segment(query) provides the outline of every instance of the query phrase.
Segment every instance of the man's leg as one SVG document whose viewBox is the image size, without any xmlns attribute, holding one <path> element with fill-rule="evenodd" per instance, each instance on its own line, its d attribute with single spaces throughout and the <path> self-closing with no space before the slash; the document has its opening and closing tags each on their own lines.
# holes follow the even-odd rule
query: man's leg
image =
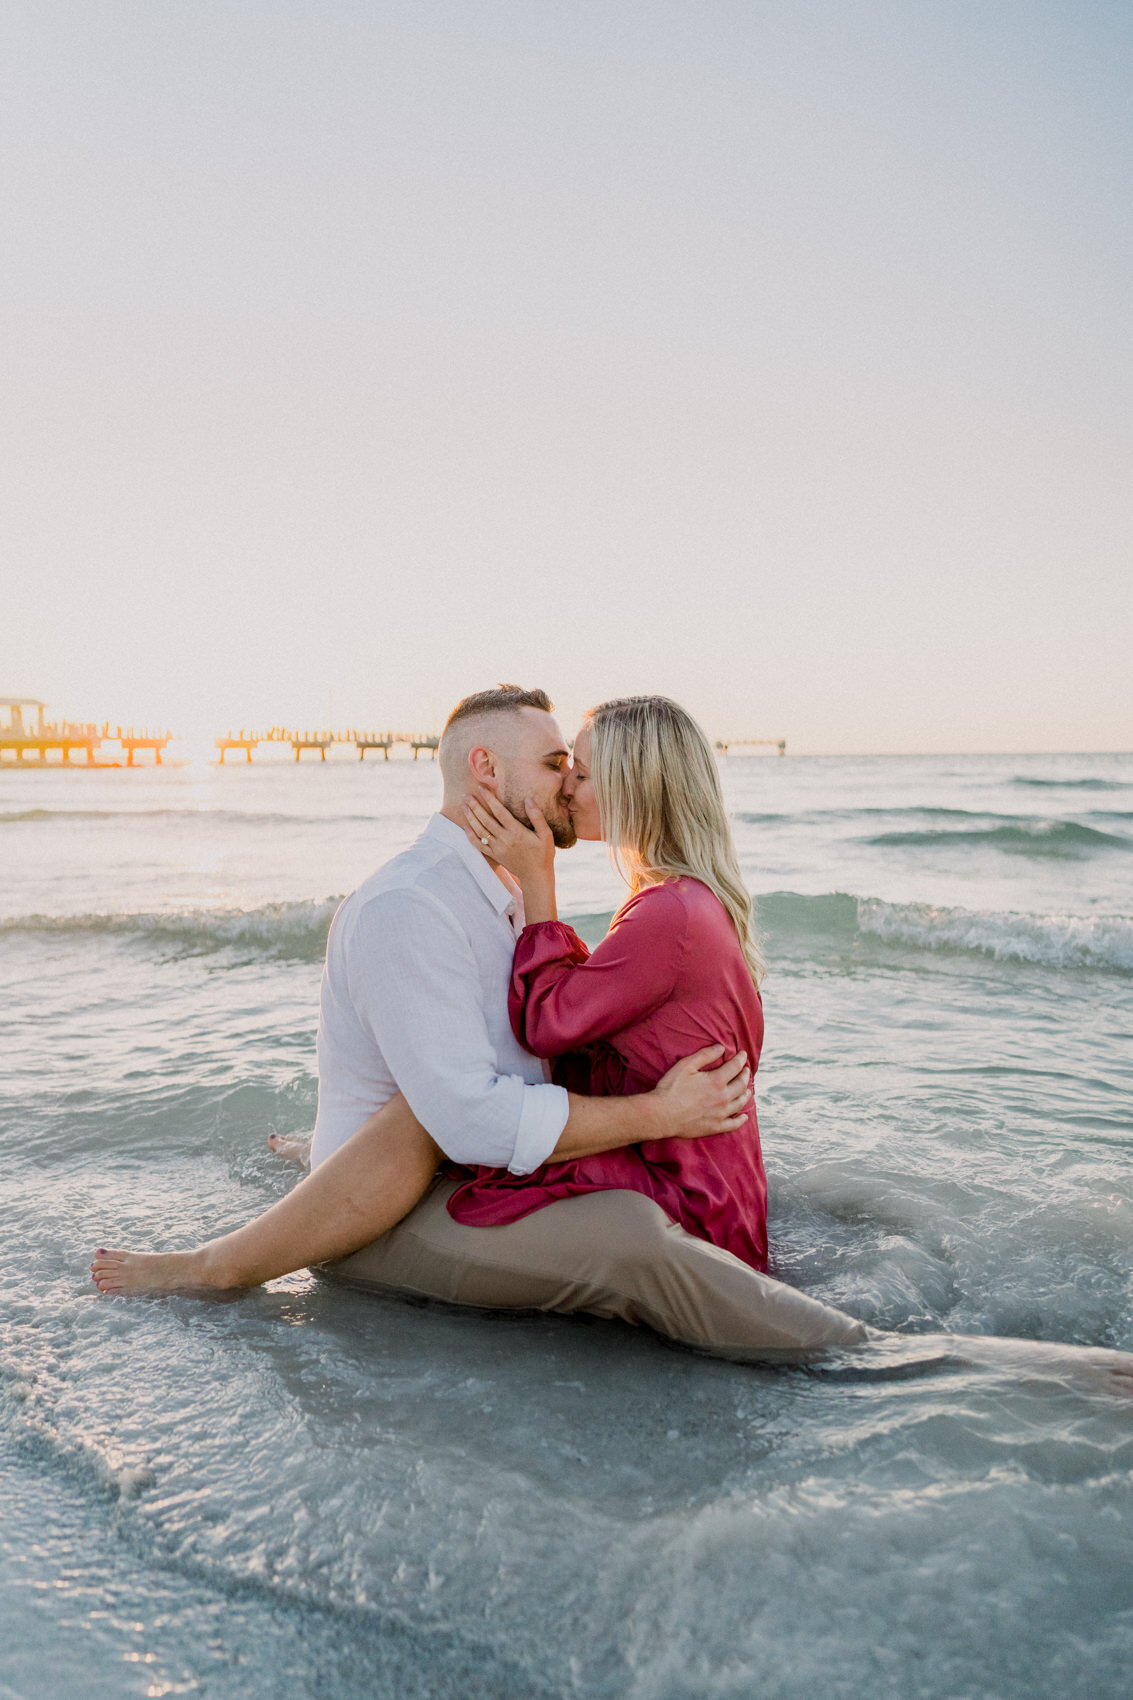
<svg viewBox="0 0 1133 1700">
<path fill-rule="evenodd" d="M 366 1288 L 405 1293 L 485 1308 L 586 1312 L 649 1327 L 677 1341 L 735 1359 L 782 1356 L 865 1343 L 870 1330 L 851 1317 L 755 1271 L 731 1254 L 690 1235 L 644 1195 L 625 1190 L 595 1192 L 555 1202 L 512 1224 L 476 1228 L 455 1222 L 445 1208 L 456 1183 L 440 1178 L 414 1211 L 381 1239 L 323 1270 L 330 1278 Z"/>
<path fill-rule="evenodd" d="M 384 1237 L 324 1270 L 335 1279 L 382 1291 L 408 1293 L 485 1308 L 585 1312 L 647 1326 L 664 1336 L 732 1360 L 793 1361 L 831 1349 L 870 1345 L 872 1366 L 882 1370 L 887 1363 L 962 1363 L 1104 1395 L 1133 1399 L 1133 1356 L 1115 1351 L 1037 1342 L 950 1335 L 889 1336 L 752 1269 L 733 1256 L 684 1232 L 652 1200 L 630 1190 L 598 1192 L 556 1202 L 511 1225 L 483 1228 L 455 1223 L 445 1209 L 455 1183 L 440 1178 L 416 1208 Z"/>
<path fill-rule="evenodd" d="M 118 1294 L 239 1288 L 256 1285 L 323 1259 L 341 1257 L 396 1224 L 427 1191 L 442 1155 L 399 1093 L 281 1200 L 243 1227 L 186 1252 L 157 1253 L 99 1249 L 91 1265 L 92 1278 L 103 1293 Z"/>
</svg>

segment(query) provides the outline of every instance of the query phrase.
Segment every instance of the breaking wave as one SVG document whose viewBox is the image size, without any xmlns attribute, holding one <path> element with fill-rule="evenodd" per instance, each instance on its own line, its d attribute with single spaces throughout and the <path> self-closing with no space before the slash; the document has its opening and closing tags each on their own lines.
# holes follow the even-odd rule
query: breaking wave
<svg viewBox="0 0 1133 1700">
<path fill-rule="evenodd" d="M 861 932 L 888 942 L 932 950 L 968 951 L 999 959 L 1041 964 L 1057 968 L 1085 968 L 1133 972 L 1133 919 L 1120 916 L 1031 915 L 1019 913 L 971 911 L 919 903 L 901 904 L 861 898 L 857 903 L 857 925 Z"/>
<path fill-rule="evenodd" d="M 778 891 L 755 897 L 756 924 L 759 932 L 791 939 L 819 936 L 834 940 L 852 940 L 858 929 L 858 899 L 852 895 L 839 892 L 816 895 L 802 895 L 787 891 Z"/>
<path fill-rule="evenodd" d="M 115 936 L 147 941 L 188 954 L 202 954 L 234 947 L 268 955 L 318 960 L 325 950 L 328 928 L 342 897 L 331 897 L 321 900 L 270 904 L 251 910 L 194 910 L 162 912 L 96 913 L 61 916 L 29 915 L 0 920 L 0 935 L 26 933 L 81 937 Z"/>
<path fill-rule="evenodd" d="M 1087 777 L 1068 779 L 1016 776 L 1012 783 L 1022 786 L 1038 788 L 1108 790 L 1128 789 L 1129 782 Z"/>
<path fill-rule="evenodd" d="M 808 895 L 779 890 L 755 897 L 757 927 L 767 936 L 770 950 L 823 945 L 846 949 L 864 937 L 912 948 L 971 952 L 1003 960 L 1040 963 L 1055 967 L 1133 972 L 1133 919 L 1122 916 L 1040 915 L 940 907 L 924 903 L 893 903 L 841 892 Z M 260 956 L 315 962 L 323 957 L 329 925 L 342 898 L 335 896 L 319 900 L 270 904 L 255 909 L 83 914 L 68 916 L 27 915 L 0 920 L 0 938 L 21 933 L 77 938 L 119 937 L 185 955 L 204 955 L 231 949 Z M 597 943 L 608 927 L 612 911 L 565 915 L 590 945 Z"/>
<path fill-rule="evenodd" d="M 999 960 L 1035 963 L 1053 967 L 1133 972 L 1133 918 L 1118 915 L 1100 916 L 1047 915 L 948 908 L 922 903 L 895 903 L 838 892 L 818 895 L 775 892 L 755 898 L 757 926 L 768 938 L 770 953 L 814 941 L 845 950 L 865 938 L 909 948 L 936 951 L 969 952 Z"/>
<path fill-rule="evenodd" d="M 124 821 L 169 819 L 184 823 L 249 823 L 256 826 L 275 824 L 292 827 L 307 824 L 327 829 L 326 816 L 282 812 L 185 807 L 144 809 L 60 809 L 34 808 L 15 811 L 0 811 L 0 825 L 39 823 L 50 821 Z M 404 819 L 417 826 L 417 815 L 399 817 L 395 813 L 375 811 L 371 813 L 339 814 L 334 817 L 335 823 L 372 823 L 378 819 L 387 824 Z"/>
<path fill-rule="evenodd" d="M 964 845 L 986 847 L 1022 855 L 1074 858 L 1099 850 L 1133 850 L 1133 839 L 1072 821 L 1036 820 L 997 825 L 979 829 L 907 831 L 885 833 L 871 837 L 865 841 L 876 847 L 946 848 Z"/>
<path fill-rule="evenodd" d="M 913 806 L 818 809 L 790 814 L 739 812 L 732 817 L 738 824 L 751 825 L 786 822 L 796 826 L 802 822 L 859 821 L 866 827 L 890 820 L 894 830 L 864 839 L 872 845 L 903 846 L 937 842 L 989 842 L 1010 848 L 1013 840 L 1038 853 L 1057 853 L 1067 845 L 1094 843 L 1108 835 L 1080 823 L 1024 814 L 1010 814 L 943 806 Z M 1114 822 L 1133 819 L 1133 811 L 1104 808 L 1085 808 L 1082 812 L 1095 820 Z"/>
<path fill-rule="evenodd" d="M 936 819 L 950 819 L 965 821 L 996 819 L 1013 822 L 1030 818 L 1025 816 L 991 816 L 985 811 L 945 806 L 923 805 L 907 806 L 882 806 L 819 808 L 785 814 L 742 812 L 735 813 L 732 818 L 736 821 L 746 824 L 786 821 L 796 824 L 800 821 L 819 820 L 858 819 L 867 820 L 879 818 L 905 820 Z"/>
</svg>

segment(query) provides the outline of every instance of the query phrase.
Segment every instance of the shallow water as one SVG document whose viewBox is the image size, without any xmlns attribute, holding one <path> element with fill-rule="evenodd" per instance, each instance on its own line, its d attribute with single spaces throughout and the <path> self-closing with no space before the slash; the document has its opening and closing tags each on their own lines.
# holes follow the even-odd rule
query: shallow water
<svg viewBox="0 0 1133 1700">
<path fill-rule="evenodd" d="M 710 1362 L 610 1323 L 486 1317 L 326 1289 L 304 1274 L 233 1302 L 102 1301 L 85 1282 L 89 1248 L 105 1242 L 182 1244 L 235 1224 L 291 1184 L 265 1135 L 310 1128 L 315 1104 L 313 1036 L 321 953 L 336 898 L 416 833 L 437 800 L 436 768 L 409 762 L 0 775 L 0 976 L 6 1054 L 0 1081 L 9 1252 L 0 1275 L 0 1695 L 410 1696 L 904 1697 L 1125 1695 L 1133 1646 L 1133 1412 L 1058 1387 L 916 1356 L 916 1337 L 942 1328 L 1132 1347 L 1133 757 L 743 758 L 723 764 L 742 857 L 768 939 L 767 1045 L 758 1083 L 778 1273 L 909 1339 L 911 1360 L 775 1371 Z M 563 907 L 592 938 L 619 897 L 601 849 L 583 845 L 562 860 Z"/>
</svg>

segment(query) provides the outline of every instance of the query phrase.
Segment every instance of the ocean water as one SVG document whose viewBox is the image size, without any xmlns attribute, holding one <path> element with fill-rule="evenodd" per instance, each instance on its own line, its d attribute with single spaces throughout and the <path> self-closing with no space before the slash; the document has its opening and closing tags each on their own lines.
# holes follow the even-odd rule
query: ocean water
<svg viewBox="0 0 1133 1700">
<path fill-rule="evenodd" d="M 439 798 L 432 763 L 345 761 L 0 774 L 0 1092 L 6 1249 L 0 1285 L 0 1696 L 239 1697 L 705 1700 L 1126 1696 L 1133 1650 L 1133 1411 L 1047 1382 L 953 1364 L 769 1369 L 712 1362 L 611 1323 L 466 1314 L 331 1289 L 303 1273 L 235 1300 L 102 1300 L 87 1281 L 95 1244 L 183 1245 L 238 1224 L 293 1184 L 265 1137 L 310 1129 L 316 1102 L 314 1035 L 321 957 L 336 899 L 417 833 Z M 768 941 L 767 1042 L 758 1085 L 778 1274 L 874 1323 L 914 1336 L 943 1328 L 1133 1348 L 1133 756 L 806 759 L 730 755 L 722 765 L 742 859 Z M 562 908 L 597 937 L 620 892 L 600 846 L 561 857 Z"/>
</svg>

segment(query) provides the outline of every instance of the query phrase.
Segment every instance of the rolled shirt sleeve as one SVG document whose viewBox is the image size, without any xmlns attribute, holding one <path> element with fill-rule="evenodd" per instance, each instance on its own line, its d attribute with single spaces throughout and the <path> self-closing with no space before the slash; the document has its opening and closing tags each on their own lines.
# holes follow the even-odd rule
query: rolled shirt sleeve
<svg viewBox="0 0 1133 1700">
<path fill-rule="evenodd" d="M 349 991 L 358 1018 L 376 1043 L 413 1112 L 450 1161 L 505 1168 L 516 1174 L 528 1174 L 549 1158 L 570 1114 L 568 1092 L 555 1084 L 531 1084 L 516 1075 L 500 1072 L 483 1013 L 483 989 L 470 941 L 452 912 L 426 891 L 377 893 L 363 908 L 349 961 Z"/>
</svg>

